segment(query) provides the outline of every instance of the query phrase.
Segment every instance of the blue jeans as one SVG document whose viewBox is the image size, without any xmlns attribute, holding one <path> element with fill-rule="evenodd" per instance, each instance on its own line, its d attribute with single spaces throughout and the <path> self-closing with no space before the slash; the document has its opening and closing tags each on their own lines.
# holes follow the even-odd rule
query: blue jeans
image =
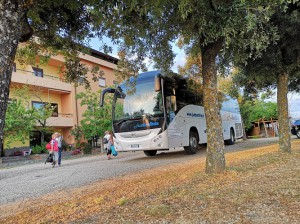
<svg viewBox="0 0 300 224">
<path fill-rule="evenodd" d="M 61 163 L 62 153 L 62 147 L 59 147 L 58 156 L 58 165 L 62 164 Z"/>
</svg>

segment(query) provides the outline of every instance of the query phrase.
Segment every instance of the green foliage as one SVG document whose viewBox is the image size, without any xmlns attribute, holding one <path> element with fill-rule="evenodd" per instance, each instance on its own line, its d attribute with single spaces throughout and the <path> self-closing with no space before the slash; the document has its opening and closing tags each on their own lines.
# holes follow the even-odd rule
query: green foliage
<svg viewBox="0 0 300 224">
<path fill-rule="evenodd" d="M 18 48 L 15 59 L 22 65 L 31 65 L 36 66 L 37 64 L 36 56 L 39 55 L 39 65 L 45 65 L 49 60 L 51 56 L 52 55 L 56 55 L 57 52 L 52 48 L 48 47 L 50 48 L 46 49 L 44 48 L 34 41 L 30 41 L 28 45 L 24 46 Z M 40 53 L 43 52 L 43 54 Z"/>
<path fill-rule="evenodd" d="M 68 147 L 68 145 L 64 139 L 62 141 L 62 151 L 66 151 Z"/>
<path fill-rule="evenodd" d="M 256 101 L 245 101 L 240 107 L 240 109 L 243 120 L 245 127 L 246 130 L 248 130 L 253 126 L 252 122 L 258 121 L 260 119 L 268 120 L 273 119 L 277 119 L 278 117 L 277 104 L 273 102 L 266 102 L 258 100 Z"/>
<path fill-rule="evenodd" d="M 84 142 L 79 145 L 82 147 L 80 147 L 84 154 L 91 154 L 92 152 L 92 148 L 91 144 Z"/>
<path fill-rule="evenodd" d="M 6 118 L 4 132 L 5 139 L 7 140 L 7 147 L 10 147 L 10 144 L 15 141 L 20 141 L 24 144 L 26 140 L 29 140 L 29 133 L 34 129 L 35 123 L 35 118 L 34 114 L 35 114 L 33 109 L 28 109 L 24 105 L 24 103 L 22 99 L 18 99 L 20 100 L 14 100 L 8 105 L 6 113 Z"/>
<path fill-rule="evenodd" d="M 37 154 L 46 153 L 47 151 L 46 147 L 45 149 L 46 142 L 45 144 L 39 145 L 38 145 L 31 147 L 32 151 L 32 154 Z"/>
<path fill-rule="evenodd" d="M 299 65 L 300 55 L 300 30 L 298 29 L 300 25 L 300 1 L 285 1 L 279 8 L 278 6 L 270 19 L 269 24 L 277 28 L 278 30 L 278 41 L 270 43 L 267 47 L 265 51 L 263 51 L 259 58 L 251 58 L 245 63 L 239 63 L 240 71 L 235 81 L 245 88 L 247 92 L 253 92 L 257 89 L 262 89 L 275 88 L 278 83 L 278 76 L 284 73 L 289 74 L 290 84 L 290 90 L 299 91 L 300 75 L 300 69 Z"/>
<path fill-rule="evenodd" d="M 82 130 L 80 126 L 75 125 L 75 127 L 76 128 L 72 129 L 71 133 L 74 137 L 77 143 L 78 142 L 81 140 L 81 139 L 83 135 L 83 134 Z"/>
<path fill-rule="evenodd" d="M 51 117 L 53 112 L 54 108 L 52 108 L 50 103 L 45 103 L 45 106 L 40 108 L 35 108 L 30 106 L 30 99 L 37 97 L 40 93 L 38 89 L 30 89 L 26 84 L 20 88 L 15 88 L 13 93 L 16 98 L 17 99 L 13 99 L 11 103 L 7 106 L 4 134 L 8 147 L 14 141 L 21 141 L 24 145 L 25 140 L 29 140 L 29 135 L 32 130 L 37 130 L 43 133 L 52 132 L 53 130 L 49 127 L 47 127 L 47 118 Z M 41 126 L 35 126 L 38 122 Z"/>
<path fill-rule="evenodd" d="M 101 90 L 97 92 L 86 91 L 78 94 L 77 97 L 81 102 L 81 106 L 85 106 L 87 108 L 84 112 L 82 116 L 83 118 L 80 123 L 81 127 L 80 128 L 85 139 L 92 140 L 96 136 L 102 136 L 106 130 L 111 130 L 112 125 L 111 120 L 111 113 L 112 97 L 106 97 L 105 107 L 100 108 L 99 103 L 99 95 L 101 94 Z"/>
<path fill-rule="evenodd" d="M 219 91 L 228 95 L 232 97 L 233 98 L 237 98 L 237 100 L 240 96 L 240 90 L 237 84 L 233 82 L 233 78 L 231 78 L 235 76 L 235 73 L 232 73 L 230 76 L 226 77 L 219 77 L 218 84 L 218 89 Z"/>
</svg>

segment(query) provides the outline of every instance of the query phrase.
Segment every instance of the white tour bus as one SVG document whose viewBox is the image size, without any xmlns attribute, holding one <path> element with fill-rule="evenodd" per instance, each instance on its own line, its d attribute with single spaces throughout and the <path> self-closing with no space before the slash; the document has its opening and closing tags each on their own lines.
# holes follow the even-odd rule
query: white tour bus
<svg viewBox="0 0 300 224">
<path fill-rule="evenodd" d="M 191 79 L 183 78 L 175 74 L 171 75 L 165 75 L 159 71 L 152 71 L 139 74 L 136 78 L 131 78 L 115 88 L 107 88 L 102 91 L 101 102 L 102 107 L 105 94 L 110 93 L 114 94 L 112 110 L 112 117 L 114 140 L 116 151 L 143 151 L 148 156 L 154 156 L 159 150 L 168 150 L 177 147 L 183 147 L 188 154 L 195 154 L 199 144 L 207 143 L 206 128 L 206 123 L 203 105 L 202 94 L 197 94 L 195 90 L 195 83 Z M 234 144 L 235 140 L 243 136 L 241 117 L 237 101 L 225 95 L 224 98 L 221 111 L 223 132 L 224 139 L 226 144 Z"/>
</svg>

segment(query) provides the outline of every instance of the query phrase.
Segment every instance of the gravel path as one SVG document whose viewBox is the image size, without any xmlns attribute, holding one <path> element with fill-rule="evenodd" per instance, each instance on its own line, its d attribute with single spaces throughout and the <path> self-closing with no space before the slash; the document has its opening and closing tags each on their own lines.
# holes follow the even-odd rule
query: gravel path
<svg viewBox="0 0 300 224">
<path fill-rule="evenodd" d="M 119 153 L 118 157 L 108 160 L 105 155 L 99 155 L 80 158 L 72 160 L 65 160 L 61 167 L 51 168 L 50 164 L 38 163 L 10 168 L 0 169 L 0 205 L 2 205 L 37 197 L 60 190 L 66 190 L 90 184 L 94 182 L 112 178 L 147 169 L 156 168 L 160 166 L 185 162 L 199 157 L 205 158 L 205 146 L 196 154 L 191 156 L 187 155 L 181 148 L 171 151 L 160 152 L 154 157 L 146 157 L 143 152 L 129 152 Z M 241 150 L 277 143 L 279 138 L 269 138 L 267 139 L 253 139 L 245 141 L 240 140 L 231 146 L 226 146 L 224 153 Z"/>
</svg>

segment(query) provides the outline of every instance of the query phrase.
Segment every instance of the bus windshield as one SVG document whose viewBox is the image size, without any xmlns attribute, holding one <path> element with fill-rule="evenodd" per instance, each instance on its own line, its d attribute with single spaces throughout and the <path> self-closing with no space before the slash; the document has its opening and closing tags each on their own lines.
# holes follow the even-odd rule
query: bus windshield
<svg viewBox="0 0 300 224">
<path fill-rule="evenodd" d="M 129 81 L 125 82 L 119 86 L 115 94 L 114 102 L 115 102 L 113 113 L 113 117 L 114 131 L 116 132 L 133 131 L 161 127 L 164 115 L 163 108 L 161 92 L 156 92 L 154 88 L 154 77 L 139 77 L 136 79 L 130 79 Z"/>
</svg>

